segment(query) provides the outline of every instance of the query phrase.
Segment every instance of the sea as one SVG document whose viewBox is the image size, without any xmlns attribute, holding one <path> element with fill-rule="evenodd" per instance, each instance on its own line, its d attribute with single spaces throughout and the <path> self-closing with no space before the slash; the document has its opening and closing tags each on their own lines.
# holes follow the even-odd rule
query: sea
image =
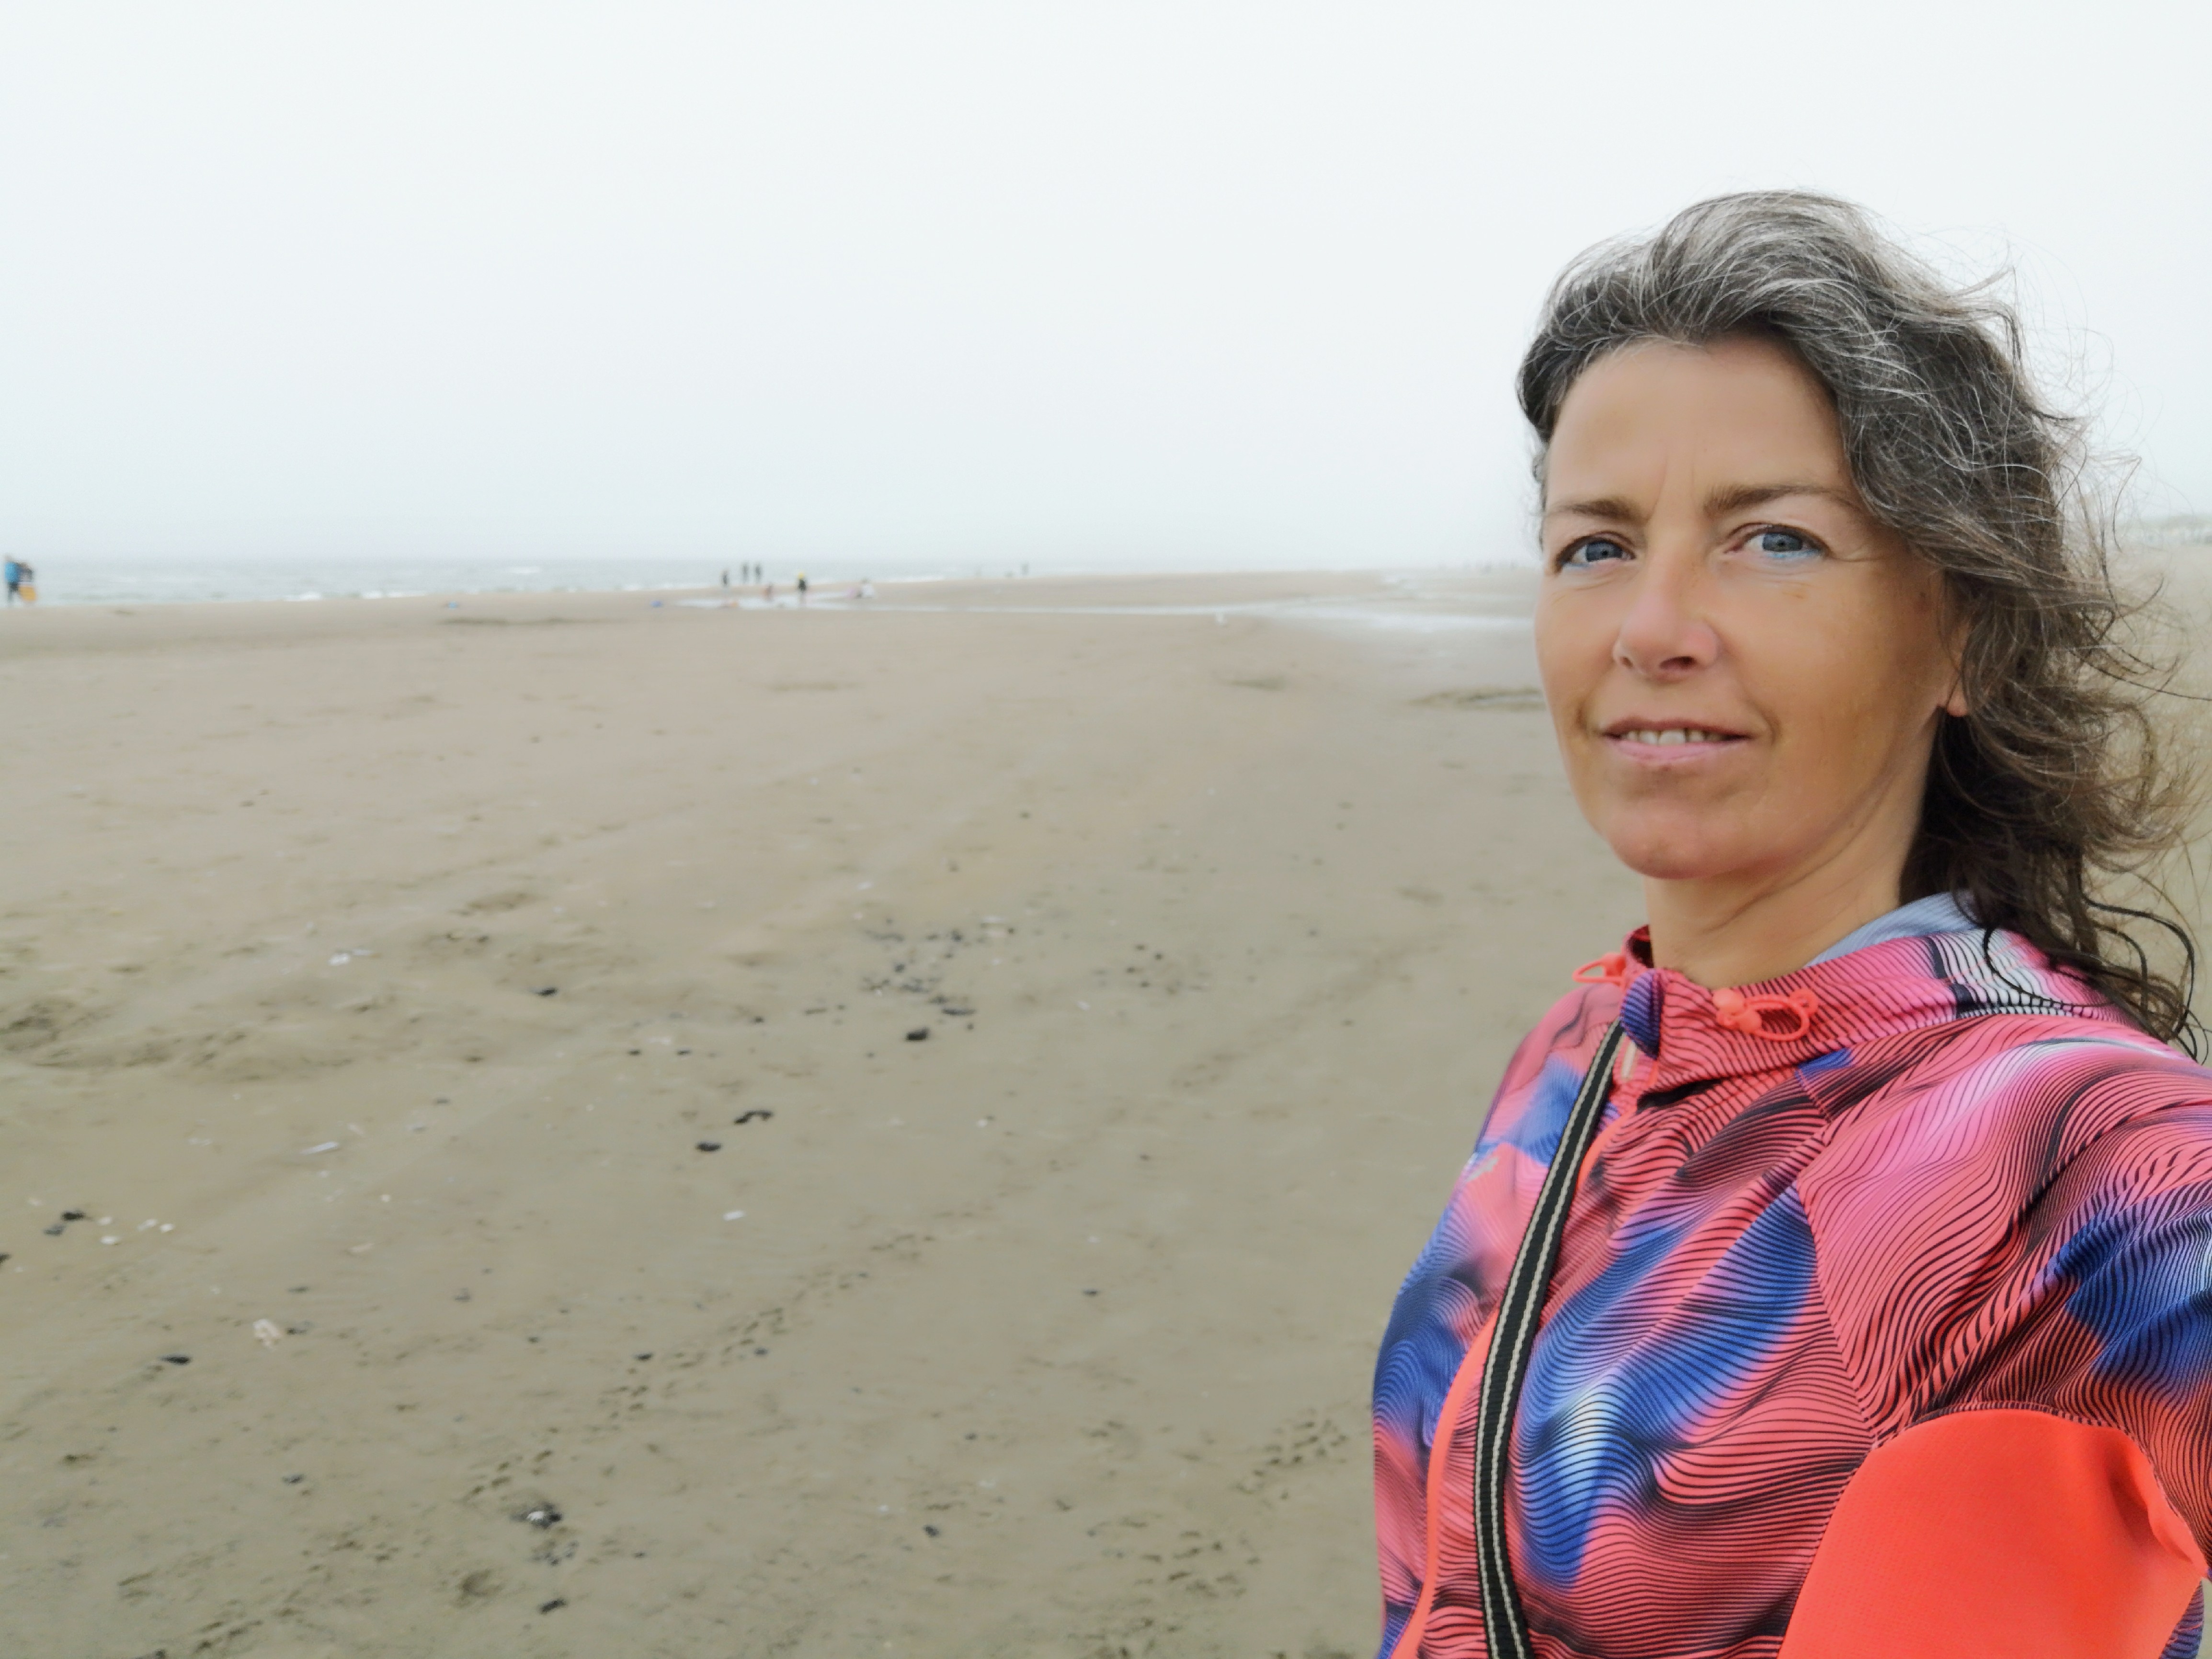
<svg viewBox="0 0 2212 1659">
<path fill-rule="evenodd" d="M 36 568 L 39 603 L 45 605 L 131 607 L 194 602 L 315 602 L 527 592 L 631 592 L 678 606 L 734 605 L 746 610 L 792 605 L 801 567 L 768 562 L 762 573 L 776 591 L 771 599 L 745 583 L 739 563 L 728 568 L 738 593 L 721 594 L 723 567 L 693 558 L 448 559 L 278 558 L 206 562 L 50 557 Z M 1394 573 L 1377 571 L 1378 587 L 1364 596 L 1288 597 L 1225 603 L 1031 604 L 1012 592 L 946 604 L 934 599 L 925 585 L 873 589 L 866 609 L 1054 614 L 1177 614 L 1272 617 L 1323 628 L 1405 634 L 1525 633 L 1529 624 L 1526 598 L 1480 582 L 1481 565 Z M 862 580 L 907 584 L 966 578 L 1139 574 L 1125 568 L 1033 561 L 1024 562 L 889 563 L 865 568 L 815 565 L 809 573 L 817 609 L 836 610 L 855 601 Z"/>
<path fill-rule="evenodd" d="M 226 601 L 316 601 L 504 592 L 672 592 L 720 586 L 725 567 L 693 557 L 546 558 L 538 560 L 448 558 L 280 557 L 201 562 L 170 557 L 138 560 L 52 556 L 34 562 L 40 604 L 103 605 Z M 1023 566 L 940 565 L 909 568 L 815 569 L 814 580 L 824 581 L 1023 574 Z M 808 567 L 770 562 L 764 568 L 767 580 L 788 586 Z M 732 580 L 738 580 L 738 566 L 727 567 Z"/>
</svg>

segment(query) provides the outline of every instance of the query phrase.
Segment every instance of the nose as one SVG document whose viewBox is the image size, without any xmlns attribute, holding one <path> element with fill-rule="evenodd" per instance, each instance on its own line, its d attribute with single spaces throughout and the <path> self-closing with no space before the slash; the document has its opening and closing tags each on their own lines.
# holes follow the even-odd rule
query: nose
<svg viewBox="0 0 2212 1659">
<path fill-rule="evenodd" d="M 1670 556 L 1665 550 L 1652 548 L 1639 562 L 1634 574 L 1632 595 L 1618 633 L 1613 653 L 1615 661 L 1641 677 L 1661 681 L 1677 679 L 1713 664 L 1720 652 L 1719 636 L 1705 615 L 1703 562 L 1694 556 Z"/>
</svg>

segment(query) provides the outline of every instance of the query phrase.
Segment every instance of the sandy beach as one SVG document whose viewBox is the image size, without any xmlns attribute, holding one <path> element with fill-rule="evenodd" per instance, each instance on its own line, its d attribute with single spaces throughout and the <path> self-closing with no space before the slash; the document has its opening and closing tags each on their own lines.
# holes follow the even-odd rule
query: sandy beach
<svg viewBox="0 0 2212 1659">
<path fill-rule="evenodd" d="M 2 617 L 0 816 L 0 1648 L 64 1656 L 778 1655 L 1348 1656 L 1371 1650 L 1376 1623 L 1364 1406 L 1381 1321 L 1469 1144 L 1505 1053 L 1571 974 L 1639 918 L 1635 889 L 1580 822 L 1559 778 L 1523 626 L 1531 578 L 1339 575 L 932 583 L 839 610 L 714 610 L 627 594 L 65 610 Z"/>
</svg>

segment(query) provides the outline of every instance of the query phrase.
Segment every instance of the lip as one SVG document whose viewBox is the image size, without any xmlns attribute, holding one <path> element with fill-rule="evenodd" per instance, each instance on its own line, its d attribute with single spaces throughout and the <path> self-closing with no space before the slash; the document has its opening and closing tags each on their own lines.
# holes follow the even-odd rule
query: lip
<svg viewBox="0 0 2212 1659">
<path fill-rule="evenodd" d="M 1674 716 L 1660 718 L 1629 716 L 1607 723 L 1599 733 L 1608 750 L 1626 763 L 1642 767 L 1668 769 L 1708 763 L 1742 747 L 1748 740 L 1747 735 L 1721 726 Z M 1638 740 L 1629 735 L 1639 731 L 1696 730 L 1713 736 L 1659 744 Z"/>
</svg>

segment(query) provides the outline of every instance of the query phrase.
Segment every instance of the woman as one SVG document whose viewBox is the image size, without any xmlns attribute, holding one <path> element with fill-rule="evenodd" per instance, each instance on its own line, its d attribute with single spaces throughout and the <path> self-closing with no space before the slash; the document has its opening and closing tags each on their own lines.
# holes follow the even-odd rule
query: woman
<svg viewBox="0 0 2212 1659">
<path fill-rule="evenodd" d="M 2012 317 L 1981 291 L 1952 291 L 1838 201 L 1771 192 L 1703 203 L 1648 240 L 1596 249 L 1560 279 L 1520 374 L 1521 400 L 1540 442 L 1544 568 L 1535 643 L 1561 749 L 1582 811 L 1645 885 L 1649 924 L 1589 969 L 1517 1050 L 1443 1222 L 1401 1291 L 1376 1370 L 1377 1497 L 1388 1655 L 2139 1659 L 2195 1653 L 2212 1516 L 2212 1078 L 2169 1046 L 2188 1025 L 2188 988 L 2132 947 L 2095 884 L 2168 845 L 2180 814 L 2111 633 L 2119 617 L 2092 521 L 2071 501 L 2072 429 L 2033 394 Z"/>
</svg>

